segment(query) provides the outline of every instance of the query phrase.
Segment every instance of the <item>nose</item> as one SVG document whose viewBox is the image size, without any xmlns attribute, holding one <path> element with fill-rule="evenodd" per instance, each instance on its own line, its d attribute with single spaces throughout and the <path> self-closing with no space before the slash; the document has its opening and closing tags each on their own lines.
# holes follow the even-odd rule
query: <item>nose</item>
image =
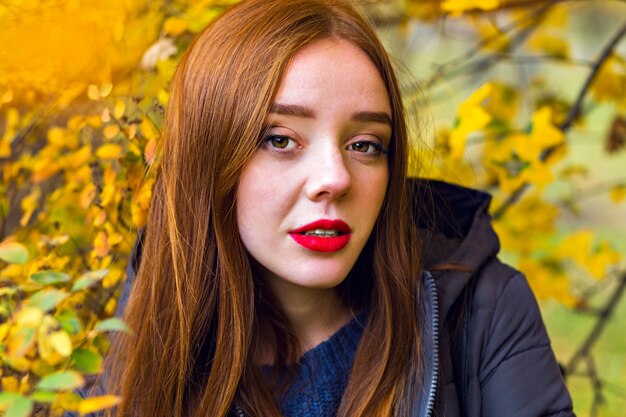
<svg viewBox="0 0 626 417">
<path fill-rule="evenodd" d="M 313 201 L 320 201 L 325 199 L 334 200 L 343 196 L 348 192 L 351 186 L 351 174 L 348 168 L 346 158 L 341 149 L 331 145 L 324 147 L 314 154 L 310 159 L 308 164 L 308 174 L 306 183 L 304 189 L 308 198 Z"/>
</svg>

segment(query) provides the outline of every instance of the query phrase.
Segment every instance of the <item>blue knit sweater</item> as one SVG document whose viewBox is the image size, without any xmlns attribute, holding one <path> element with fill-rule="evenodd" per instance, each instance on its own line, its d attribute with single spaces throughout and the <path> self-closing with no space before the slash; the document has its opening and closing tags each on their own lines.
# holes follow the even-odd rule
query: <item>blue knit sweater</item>
<svg viewBox="0 0 626 417">
<path fill-rule="evenodd" d="M 344 392 L 347 386 L 355 353 L 366 323 L 366 314 L 361 312 L 329 338 L 304 354 L 299 363 L 300 368 L 293 382 L 289 387 L 279 402 L 279 406 L 283 415 L 287 417 L 332 417 L 336 416 Z"/>
</svg>

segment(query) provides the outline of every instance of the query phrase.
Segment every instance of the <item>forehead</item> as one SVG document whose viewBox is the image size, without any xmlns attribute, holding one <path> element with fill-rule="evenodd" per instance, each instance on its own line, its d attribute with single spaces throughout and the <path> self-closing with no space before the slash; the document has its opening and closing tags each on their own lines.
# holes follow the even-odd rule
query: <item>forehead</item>
<svg viewBox="0 0 626 417">
<path fill-rule="evenodd" d="M 282 77 L 276 98 L 276 102 L 309 106 L 326 102 L 325 106 L 335 107 L 339 104 L 356 106 L 353 110 L 384 111 L 391 112 L 388 93 L 384 82 L 377 68 L 367 53 L 353 43 L 346 40 L 332 38 L 315 41 L 305 46 L 295 54 Z"/>
</svg>

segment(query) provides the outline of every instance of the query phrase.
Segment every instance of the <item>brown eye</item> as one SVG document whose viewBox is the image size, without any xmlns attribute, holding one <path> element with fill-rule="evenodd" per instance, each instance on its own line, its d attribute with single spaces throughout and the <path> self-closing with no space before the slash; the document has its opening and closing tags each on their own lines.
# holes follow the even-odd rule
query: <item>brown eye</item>
<svg viewBox="0 0 626 417">
<path fill-rule="evenodd" d="M 369 154 L 370 155 L 375 156 L 386 153 L 385 149 L 380 145 L 380 144 L 368 141 L 360 141 L 352 143 L 348 147 L 348 149 L 359 153 Z"/>
<path fill-rule="evenodd" d="M 266 138 L 266 142 L 272 146 L 273 147 L 281 149 L 286 149 L 289 144 L 290 138 L 283 136 L 273 135 Z"/>
<path fill-rule="evenodd" d="M 365 153 L 368 152 L 368 151 L 372 145 L 370 143 L 366 142 L 358 142 L 351 145 L 353 151 L 361 152 Z"/>
</svg>

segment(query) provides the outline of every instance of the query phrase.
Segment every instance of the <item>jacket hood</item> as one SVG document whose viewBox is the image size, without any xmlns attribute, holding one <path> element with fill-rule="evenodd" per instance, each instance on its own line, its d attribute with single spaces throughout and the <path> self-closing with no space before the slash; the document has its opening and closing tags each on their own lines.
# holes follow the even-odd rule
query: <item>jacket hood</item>
<svg viewBox="0 0 626 417">
<path fill-rule="evenodd" d="M 445 318 L 452 305 L 462 292 L 470 279 L 490 259 L 496 256 L 500 248 L 499 241 L 493 228 L 488 210 L 492 197 L 484 192 L 434 180 L 412 179 L 412 184 L 415 189 L 413 211 L 419 229 L 422 246 L 423 268 L 432 272 L 438 291 L 441 317 Z"/>
</svg>

